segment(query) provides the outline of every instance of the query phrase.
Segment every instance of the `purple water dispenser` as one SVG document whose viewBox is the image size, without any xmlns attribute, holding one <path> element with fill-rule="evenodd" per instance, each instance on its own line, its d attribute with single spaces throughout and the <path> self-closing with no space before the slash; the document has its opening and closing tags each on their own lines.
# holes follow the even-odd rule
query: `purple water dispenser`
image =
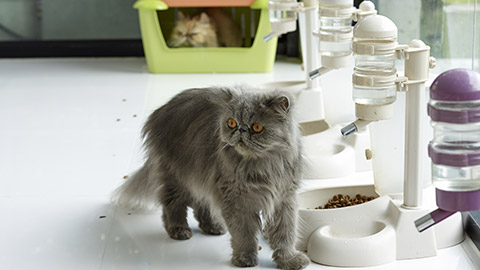
<svg viewBox="0 0 480 270">
<path fill-rule="evenodd" d="M 432 162 L 432 181 L 436 189 L 436 201 L 438 208 L 414 222 L 419 232 L 423 231 L 455 213 L 480 209 L 480 74 L 474 71 L 466 69 L 454 69 L 445 72 L 438 76 L 430 88 L 430 101 L 428 105 L 428 111 L 434 131 L 434 137 L 428 147 L 428 152 Z"/>
</svg>

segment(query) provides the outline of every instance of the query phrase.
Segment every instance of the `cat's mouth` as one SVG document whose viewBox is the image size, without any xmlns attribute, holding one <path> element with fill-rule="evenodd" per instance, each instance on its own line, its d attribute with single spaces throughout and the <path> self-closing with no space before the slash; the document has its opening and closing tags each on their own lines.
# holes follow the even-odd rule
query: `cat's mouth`
<svg viewBox="0 0 480 270">
<path fill-rule="evenodd" d="M 248 145 L 246 144 L 241 140 L 235 145 L 235 148 L 247 149 L 251 147 L 246 146 Z"/>
<path fill-rule="evenodd" d="M 234 147 L 237 152 L 244 156 L 257 156 L 261 153 L 260 152 L 259 146 L 254 145 L 241 139 L 236 143 L 236 144 Z"/>
<path fill-rule="evenodd" d="M 238 142 L 234 147 L 234 148 L 237 152 L 243 156 L 250 155 L 252 155 L 253 151 L 253 149 L 252 149 L 243 142 Z"/>
</svg>

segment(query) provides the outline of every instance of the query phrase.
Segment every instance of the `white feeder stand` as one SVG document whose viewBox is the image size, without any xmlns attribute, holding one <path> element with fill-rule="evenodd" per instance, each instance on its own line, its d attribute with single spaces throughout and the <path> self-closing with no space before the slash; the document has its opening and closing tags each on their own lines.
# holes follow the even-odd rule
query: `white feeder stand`
<svg viewBox="0 0 480 270">
<path fill-rule="evenodd" d="M 447 224 L 439 224 L 433 229 L 419 234 L 414 225 L 414 221 L 429 212 L 434 206 L 433 189 L 424 189 L 422 185 L 423 181 L 421 148 L 423 150 L 422 118 L 421 111 L 425 109 L 424 95 L 425 87 L 424 83 L 428 78 L 429 68 L 434 67 L 434 60 L 430 56 L 430 48 L 417 39 L 406 45 L 396 45 L 397 28 L 387 17 L 374 15 L 361 20 L 355 27 L 353 49 L 356 63 L 353 78 L 353 96 L 356 103 L 356 114 L 358 119 L 343 130 L 343 134 L 347 136 L 373 122 L 391 118 L 397 91 L 406 92 L 406 118 L 404 182 L 403 195 L 401 190 L 384 189 L 379 187 L 396 185 L 389 179 L 374 177 L 375 186 L 352 186 L 309 190 L 299 194 L 299 213 L 302 225 L 299 231 L 298 249 L 307 251 L 308 256 L 315 262 L 322 264 L 343 267 L 359 267 L 380 265 L 401 259 L 410 259 L 435 256 L 438 249 L 454 245 L 463 241 L 463 230 L 460 216 L 446 220 Z M 363 195 L 377 197 L 373 200 L 359 205 L 341 208 L 316 210 L 315 207 L 324 203 L 334 195 L 340 193 L 353 195 L 358 193 Z M 405 77 L 397 77 L 394 64 L 396 57 L 405 57 Z M 373 150 L 373 159 L 379 161 L 382 166 L 402 166 L 389 161 L 389 157 L 380 155 Z M 427 207 L 422 205 L 422 193 L 426 194 Z M 381 140 L 390 140 L 393 138 L 385 137 Z M 371 144 L 379 143 L 372 140 Z"/>
<path fill-rule="evenodd" d="M 298 119 L 304 129 L 309 134 L 321 131 L 330 127 L 324 120 L 324 116 L 323 95 L 321 91 L 320 84 L 306 79 L 305 81 L 293 82 L 277 82 L 264 85 L 265 87 L 274 88 L 280 88 L 291 92 L 297 97 Z M 295 0 L 271 0 L 269 3 L 269 16 L 272 27 L 272 32 L 263 37 L 266 43 L 273 38 L 296 30 L 296 22 L 298 13 L 304 13 L 306 18 L 305 30 L 311 33 L 314 28 L 312 24 L 317 20 L 314 19 L 316 9 L 318 5 L 317 0 L 306 0 L 302 3 Z M 308 68 L 317 65 L 316 56 L 317 47 L 310 35 L 306 34 L 307 40 L 305 44 L 306 49 L 304 53 L 306 54 L 304 65 Z"/>
<path fill-rule="evenodd" d="M 321 0 L 320 4 L 324 11 L 318 13 L 319 5 L 319 0 L 306 0 L 299 2 L 288 0 L 270 0 L 269 5 L 269 14 L 272 25 L 272 32 L 263 38 L 267 42 L 271 39 L 296 29 L 295 22 L 298 13 L 302 13 L 305 20 L 301 21 L 304 27 L 300 29 L 305 38 L 302 43 L 304 47 L 304 63 L 306 80 L 298 82 L 277 82 L 264 85 L 269 88 L 279 88 L 291 92 L 296 96 L 298 121 L 299 121 L 305 138 L 304 142 L 307 156 L 307 167 L 304 177 L 308 179 L 323 179 L 349 175 L 359 171 L 367 170 L 371 168 L 370 162 L 364 160 L 362 155 L 358 153 L 369 146 L 369 134 L 358 134 L 353 138 L 347 141 L 343 140 L 339 135 L 340 125 L 331 126 L 325 121 L 324 102 L 323 94 L 319 80 L 311 80 L 308 72 L 315 69 L 319 66 L 319 46 L 328 46 L 322 50 L 327 54 L 328 47 L 334 56 L 321 56 L 324 62 L 330 61 L 329 66 L 336 65 L 336 67 L 348 65 L 351 52 L 352 27 L 351 25 L 352 19 L 358 19 L 369 14 L 375 14 L 374 5 L 369 1 L 364 1 L 361 6 L 363 9 L 357 9 L 353 7 L 353 0 Z M 344 51 L 340 57 L 335 51 L 339 43 L 317 42 L 313 33 L 317 28 L 317 22 L 325 26 L 319 30 L 325 30 L 330 34 L 325 36 L 336 36 L 332 39 L 341 42 Z M 317 19 L 320 14 L 324 15 L 322 19 Z M 339 28 L 347 34 L 338 32 Z"/>
<path fill-rule="evenodd" d="M 404 171 L 404 207 L 414 209 L 422 206 L 423 182 L 423 158 L 421 150 L 425 148 L 423 137 L 424 119 L 421 112 L 425 109 L 425 83 L 428 79 L 428 74 L 429 68 L 434 68 L 436 63 L 434 58 L 430 56 L 430 47 L 426 46 L 421 40 L 413 40 L 406 46 L 401 46 L 397 48 L 397 56 L 400 60 L 403 54 L 405 61 L 405 76 L 399 79 L 400 86 L 398 90 L 406 92 L 405 117 L 405 148 Z"/>
<path fill-rule="evenodd" d="M 308 73 L 307 83 L 318 84 L 320 80 L 311 80 L 331 70 L 349 66 L 351 57 L 352 31 L 352 20 L 356 21 L 377 13 L 374 4 L 369 1 L 362 2 L 357 10 L 353 5 L 353 0 L 318 0 L 318 22 L 319 26 L 312 36 L 318 38 L 318 52 L 311 52 L 310 59 L 317 55 L 321 56 L 321 65 L 307 65 L 306 69 Z M 320 133 L 305 137 L 305 150 L 307 158 L 307 168 L 305 172 L 305 179 L 321 179 L 338 177 L 350 175 L 357 172 L 371 169 L 371 163 L 363 158 L 362 154 L 365 148 L 369 148 L 370 141 L 368 132 L 359 133 L 348 140 L 343 140 L 339 134 L 340 126 L 338 123 L 330 129 Z"/>
<path fill-rule="evenodd" d="M 408 45 L 397 45 L 397 29 L 394 23 L 384 16 L 377 15 L 365 19 L 355 27 L 353 49 L 356 62 L 353 77 L 353 98 L 356 103 L 356 115 L 359 119 L 342 129 L 342 135 L 347 136 L 356 131 L 375 121 L 391 119 L 393 115 L 393 103 L 396 99 L 396 91 L 406 91 L 404 183 L 404 206 L 413 208 L 420 207 L 423 187 L 423 161 L 422 157 L 423 141 L 423 118 L 421 113 L 425 106 L 425 99 L 424 95 L 425 83 L 428 79 L 429 68 L 434 68 L 434 58 L 430 56 L 430 48 L 419 40 L 414 40 Z M 396 73 L 395 58 L 401 59 L 405 57 L 405 77 L 398 77 Z M 386 185 L 382 181 L 381 185 Z"/>
</svg>

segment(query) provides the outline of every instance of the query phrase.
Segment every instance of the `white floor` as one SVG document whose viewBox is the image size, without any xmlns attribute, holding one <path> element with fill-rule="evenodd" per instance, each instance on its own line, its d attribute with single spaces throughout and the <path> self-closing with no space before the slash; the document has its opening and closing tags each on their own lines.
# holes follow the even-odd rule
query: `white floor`
<svg viewBox="0 0 480 270">
<path fill-rule="evenodd" d="M 189 218 L 196 235 L 188 241 L 171 241 L 164 230 L 158 213 L 128 214 L 111 206 L 108 201 L 109 193 L 142 163 L 141 141 L 139 136 L 143 121 L 154 108 L 162 104 L 179 91 L 186 88 L 222 84 L 246 83 L 255 84 L 283 80 L 302 80 L 303 74 L 298 64 L 277 63 L 273 72 L 265 74 L 189 74 L 155 75 L 148 73 L 144 59 L 36 59 L 32 60 L 0 60 L 0 269 L 226 269 L 236 269 L 229 264 L 230 253 L 229 236 L 207 236 L 200 232 L 194 219 Z M 413 260 L 397 261 L 387 265 L 363 269 L 476 269 L 461 245 L 440 250 L 437 257 Z M 259 269 L 272 269 L 276 266 L 271 260 L 271 251 L 262 240 Z M 307 269 L 340 269 L 312 263 Z"/>
</svg>

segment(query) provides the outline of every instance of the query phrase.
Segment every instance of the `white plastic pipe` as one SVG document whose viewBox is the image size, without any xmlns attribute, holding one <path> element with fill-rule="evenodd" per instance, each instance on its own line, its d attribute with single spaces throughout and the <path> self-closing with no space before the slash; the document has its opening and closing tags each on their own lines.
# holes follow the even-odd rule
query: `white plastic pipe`
<svg viewBox="0 0 480 270">
<path fill-rule="evenodd" d="M 320 80 L 310 80 L 308 73 L 308 71 L 311 71 L 315 69 L 319 66 L 318 55 L 318 49 L 317 42 L 314 40 L 313 31 L 317 29 L 318 13 L 317 9 L 306 9 L 305 12 L 305 30 L 306 34 L 305 39 L 306 42 L 305 47 L 306 48 L 305 67 L 304 67 L 307 72 L 306 75 L 306 83 L 308 89 L 320 89 Z M 304 5 L 306 8 L 318 6 L 318 0 L 304 0 Z"/>
<path fill-rule="evenodd" d="M 423 181 L 423 152 L 425 148 L 423 144 L 423 140 L 424 118 L 422 114 L 426 107 L 425 98 L 425 81 L 428 80 L 429 69 L 431 64 L 430 57 L 430 47 L 426 46 L 421 40 L 413 40 L 408 45 L 408 49 L 404 50 L 405 58 L 405 75 L 410 83 L 406 86 L 406 102 L 405 125 L 405 143 L 404 176 L 404 206 L 407 208 L 416 208 L 422 206 Z"/>
<path fill-rule="evenodd" d="M 425 109 L 425 87 L 424 83 L 410 85 L 406 95 L 405 129 L 405 138 L 404 181 L 404 206 L 410 208 L 416 208 L 422 206 L 423 178 L 423 150 L 425 147 L 423 144 L 423 137 L 424 121 L 422 113 Z"/>
</svg>

